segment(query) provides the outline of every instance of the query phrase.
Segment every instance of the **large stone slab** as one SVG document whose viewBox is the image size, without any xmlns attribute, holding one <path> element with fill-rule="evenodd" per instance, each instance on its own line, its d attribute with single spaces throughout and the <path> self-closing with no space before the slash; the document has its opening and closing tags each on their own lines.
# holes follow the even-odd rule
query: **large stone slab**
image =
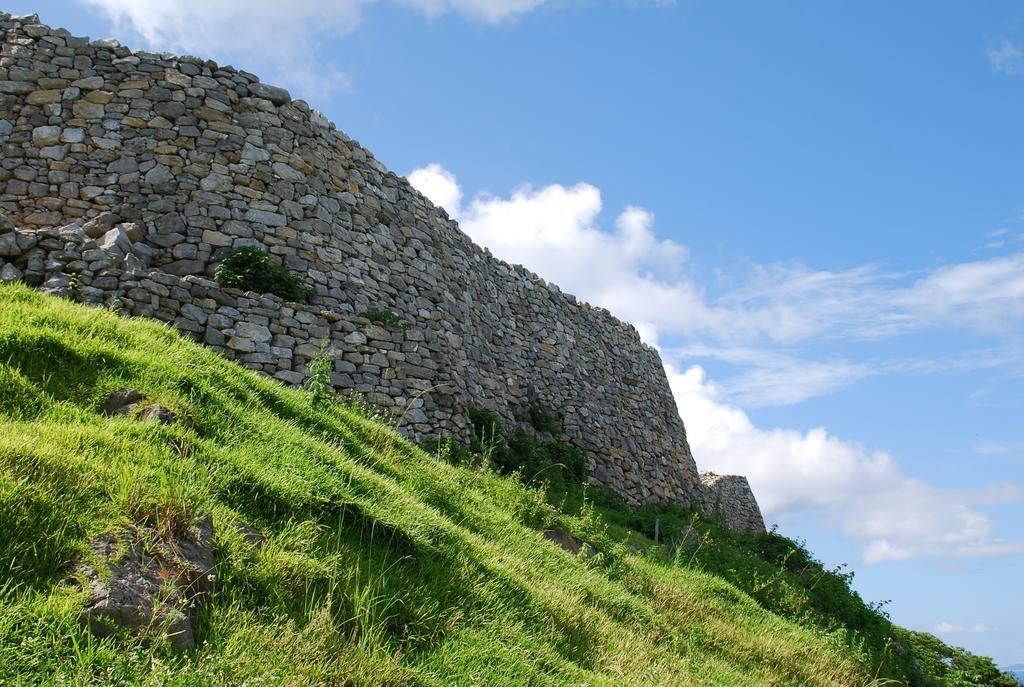
<svg viewBox="0 0 1024 687">
<path fill-rule="evenodd" d="M 177 652 L 195 647 L 194 622 L 198 608 L 215 583 L 215 569 L 213 553 L 214 533 L 210 519 L 202 519 L 179 532 L 163 533 L 141 526 L 98 537 L 90 545 L 92 556 L 76 565 L 76 572 L 85 582 L 90 596 L 81 614 L 82 622 L 100 637 L 120 631 L 143 637 L 163 636 Z"/>
</svg>

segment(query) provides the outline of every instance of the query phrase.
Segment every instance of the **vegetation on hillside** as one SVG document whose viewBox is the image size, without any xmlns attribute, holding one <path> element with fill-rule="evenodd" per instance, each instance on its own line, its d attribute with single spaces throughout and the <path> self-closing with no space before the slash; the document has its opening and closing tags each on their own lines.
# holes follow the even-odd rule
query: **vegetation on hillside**
<svg viewBox="0 0 1024 687">
<path fill-rule="evenodd" d="M 567 470 L 559 483 L 538 489 L 546 474 L 515 473 L 514 452 L 505 453 L 504 476 L 487 460 L 446 462 L 408 444 L 356 403 L 325 403 L 325 393 L 287 388 L 189 342 L 166 326 L 46 297 L 21 286 L 0 286 L 0 685 L 882 685 L 886 676 L 921 669 L 908 684 L 1001 684 L 996 676 L 973 683 L 951 674 L 955 660 L 937 639 L 893 629 L 877 610 L 861 603 L 840 571 L 823 571 L 803 549 L 775 535 L 743 537 L 674 509 L 628 511 L 606 494 L 583 490 Z M 199 613 L 196 650 L 174 655 L 160 636 L 95 638 L 78 621 L 86 591 L 67 580 L 92 539 L 136 524 L 187 523 L 209 515 L 216 532 L 216 587 Z M 138 389 L 176 415 L 175 424 L 140 423 L 134 417 L 101 415 L 102 400 L 119 388 Z M 540 535 L 548 527 L 570 532 L 594 546 L 598 555 L 573 557 Z M 652 517 L 676 539 L 666 547 L 650 542 Z M 880 648 L 873 633 L 891 630 L 900 650 Z M 254 547 L 238 523 L 262 532 L 266 543 Z M 561 461 L 554 449 L 538 460 Z"/>
<path fill-rule="evenodd" d="M 632 510 L 610 489 L 584 485 L 585 465 L 583 456 L 562 438 L 560 424 L 551 412 L 533 404 L 519 418 L 532 430 L 529 435 L 503 426 L 495 413 L 481 409 L 470 410 L 475 436 L 468 450 L 445 441 L 433 452 L 457 464 L 476 464 L 483 455 L 503 474 L 516 477 L 546 494 L 547 500 L 562 513 L 600 518 L 609 537 L 681 566 L 710 573 L 730 582 L 765 608 L 808 627 L 836 633 L 865 657 L 874 677 L 904 685 L 943 686 L 991 685 L 998 687 L 1018 687 L 1014 678 L 999 671 L 991 660 L 947 645 L 929 633 L 910 631 L 893 624 L 884 610 L 885 602 L 866 603 L 852 587 L 854 575 L 844 563 L 828 569 L 810 554 L 803 543 L 782 536 L 773 530 L 765 534 L 737 534 L 713 516 L 671 505 L 652 504 Z"/>
</svg>

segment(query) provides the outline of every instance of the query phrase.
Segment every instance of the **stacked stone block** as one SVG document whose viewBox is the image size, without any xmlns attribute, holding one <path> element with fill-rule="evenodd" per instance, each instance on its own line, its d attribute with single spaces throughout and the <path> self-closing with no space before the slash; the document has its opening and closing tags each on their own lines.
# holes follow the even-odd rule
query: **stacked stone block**
<svg viewBox="0 0 1024 687">
<path fill-rule="evenodd" d="M 746 478 L 738 475 L 719 475 L 712 472 L 701 473 L 702 489 L 702 509 L 707 513 L 720 516 L 728 527 L 736 531 L 750 533 L 762 533 L 766 531 L 762 515 L 756 500 Z"/>
<path fill-rule="evenodd" d="M 512 425 L 517 412 L 536 402 L 558 413 L 568 438 L 589 457 L 591 480 L 612 487 L 633 506 L 649 502 L 702 503 L 702 486 L 658 354 L 642 343 L 633 327 L 560 291 L 523 267 L 506 264 L 474 244 L 445 214 L 305 103 L 243 71 L 197 58 L 131 51 L 112 41 L 92 41 L 44 26 L 35 18 L 0 14 L 0 209 L 10 222 L 0 242 L 0 276 L 164 321 L 244 364 L 293 384 L 302 383 L 310 358 L 325 345 L 335 353 L 335 383 L 405 418 L 405 431 L 418 440 L 438 435 L 468 436 L 467 408 L 486 406 Z M 308 304 L 284 303 L 274 297 L 220 288 L 212 276 L 227 251 L 254 244 L 304 279 L 314 292 Z M 409 323 L 409 329 L 386 329 L 360 317 L 374 308 L 390 310 Z"/>
</svg>

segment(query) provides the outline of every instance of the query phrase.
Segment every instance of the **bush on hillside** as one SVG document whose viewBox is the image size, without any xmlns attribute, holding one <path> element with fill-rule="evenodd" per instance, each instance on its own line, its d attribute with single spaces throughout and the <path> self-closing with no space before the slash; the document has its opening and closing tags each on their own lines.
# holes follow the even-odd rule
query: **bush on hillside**
<svg viewBox="0 0 1024 687">
<path fill-rule="evenodd" d="M 866 602 L 852 586 L 854 575 L 844 564 L 828 567 L 812 556 L 803 542 L 786 538 L 773 531 L 762 534 L 737 533 L 713 516 L 671 504 L 649 504 L 632 510 L 612 489 L 587 485 L 585 457 L 563 439 L 560 420 L 540 406 L 531 406 L 518 417 L 538 434 L 529 436 L 505 427 L 496 412 L 478 408 L 468 410 L 474 438 L 470 447 L 460 446 L 450 438 L 437 440 L 426 449 L 455 465 L 486 465 L 542 490 L 544 498 L 566 515 L 594 523 L 603 536 L 629 545 L 634 550 L 670 565 L 701 571 L 726 580 L 768 610 L 818 632 L 828 634 L 860 655 L 882 685 L 893 679 L 908 687 L 1007 687 L 1014 684 L 989 660 L 949 646 L 933 637 L 895 627 L 883 609 L 887 602 Z M 660 533 L 658 545 L 654 542 L 656 530 Z"/>
<path fill-rule="evenodd" d="M 949 646 L 933 635 L 926 633 L 896 628 L 898 638 L 897 642 L 898 650 L 913 655 L 925 673 L 938 684 L 951 687 L 985 686 L 990 687 L 1019 687 L 1019 683 L 1015 677 L 999 670 L 990 658 L 977 656 L 961 648 Z"/>
<path fill-rule="evenodd" d="M 675 506 L 631 512 L 612 495 L 574 482 L 563 491 L 531 489 L 475 462 L 477 469 L 461 469 L 433 460 L 398 437 L 360 397 L 311 408 L 309 390 L 293 390 L 196 345 L 165 326 L 37 294 L 24 285 L 0 286 L 0 674 L 9 684 L 172 685 L 191 687 L 214 684 L 495 685 L 661 684 L 955 687 L 972 685 L 1007 686 L 990 662 L 950 648 L 930 636 L 906 635 L 877 612 L 872 615 L 881 634 L 858 630 L 832 595 L 858 603 L 847 587 L 848 574 L 821 568 L 799 544 L 774 535 L 740 535 Z M 68 582 L 68 563 L 88 554 L 94 535 L 140 526 L 195 524 L 200 514 L 210 514 L 217 534 L 216 590 L 196 612 L 197 646 L 193 655 L 174 656 L 157 627 L 140 636 L 95 637 L 80 620 L 88 594 Z M 168 425 L 100 414 L 101 401 L 115 388 L 141 389 L 188 421 Z M 536 530 L 556 527 L 596 548 L 597 556 L 569 558 Z M 509 452 L 494 414 L 478 412 L 479 443 Z M 660 521 L 662 547 L 623 526 L 631 517 L 645 531 Z"/>
<path fill-rule="evenodd" d="M 532 407 L 528 413 L 530 419 L 539 418 L 533 428 L 550 434 L 552 438 L 533 437 L 505 429 L 497 415 L 491 411 L 483 409 L 470 409 L 469 415 L 474 431 L 474 441 L 471 450 L 481 455 L 504 475 L 517 473 L 525 483 L 535 485 L 547 484 L 550 489 L 561 491 L 586 481 L 587 470 L 586 459 L 580 451 L 566 442 L 560 432 L 560 426 L 552 422 L 540 407 Z"/>
</svg>

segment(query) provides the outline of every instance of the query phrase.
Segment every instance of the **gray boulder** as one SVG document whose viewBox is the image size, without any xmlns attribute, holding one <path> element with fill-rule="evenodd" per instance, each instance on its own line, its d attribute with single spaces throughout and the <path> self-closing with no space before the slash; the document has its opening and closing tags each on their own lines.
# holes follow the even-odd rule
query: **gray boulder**
<svg viewBox="0 0 1024 687">
<path fill-rule="evenodd" d="M 173 192 L 173 183 L 175 179 L 174 175 L 166 166 L 160 165 L 156 165 L 147 172 L 144 177 L 144 182 L 160 190 L 165 188 L 169 191 Z"/>
<path fill-rule="evenodd" d="M 90 597 L 81 614 L 81 621 L 101 638 L 122 630 L 140 637 L 164 636 L 175 651 L 189 650 L 195 647 L 194 624 L 197 609 L 212 588 L 215 580 L 213 550 L 214 530 L 208 517 L 178 532 L 163 535 L 147 527 L 132 527 L 120 533 L 100 536 L 91 543 L 92 557 L 76 564 L 76 573 L 84 579 Z"/>
<path fill-rule="evenodd" d="M 118 257 L 123 257 L 131 251 L 133 242 L 127 230 L 122 226 L 118 226 L 106 232 L 99 240 L 99 247 L 109 254 Z"/>
<path fill-rule="evenodd" d="M 16 233 L 12 233 L 0 234 L 0 257 L 19 257 L 22 253 L 18 242 Z"/>
<path fill-rule="evenodd" d="M 109 212 L 104 212 L 84 224 L 83 229 L 89 238 L 100 238 L 117 224 L 117 216 Z"/>
<path fill-rule="evenodd" d="M 105 415 L 111 416 L 116 415 L 126 415 L 133 414 L 138 406 L 138 403 L 145 398 L 144 394 L 137 390 L 124 388 L 120 388 L 112 392 L 104 401 L 101 408 L 101 412 Z"/>
<path fill-rule="evenodd" d="M 177 420 L 175 413 L 158 403 L 142 405 L 145 395 L 138 390 L 121 388 L 112 392 L 104 401 L 101 407 L 101 412 L 108 416 L 135 416 L 137 420 L 147 423 L 172 424 Z"/>
<path fill-rule="evenodd" d="M 138 419 L 143 422 L 149 423 L 172 424 L 176 421 L 176 417 L 174 413 L 165 407 L 159 404 L 152 404 L 143 407 L 139 413 Z"/>
<path fill-rule="evenodd" d="M 559 529 L 549 529 L 542 532 L 543 537 L 554 543 L 572 555 L 578 555 L 585 545 L 586 547 L 584 555 L 588 559 L 596 555 L 597 551 L 593 547 L 571 534 Z"/>
</svg>

